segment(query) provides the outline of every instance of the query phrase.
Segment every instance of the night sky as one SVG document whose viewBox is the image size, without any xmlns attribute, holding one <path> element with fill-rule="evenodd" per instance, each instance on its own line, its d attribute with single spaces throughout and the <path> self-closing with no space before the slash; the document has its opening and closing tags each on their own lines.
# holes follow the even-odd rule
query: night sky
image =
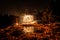
<svg viewBox="0 0 60 40">
<path fill-rule="evenodd" d="M 52 11 L 53 10 L 54 13 L 56 14 L 55 10 L 56 12 L 56 0 L 15 0 L 17 1 L 13 0 L 7 0 L 9 1 L 5 0 L 1 0 L 3 1 L 0 0 L 0 10 L 0 14 L 22 14 L 19 12 L 24 12 L 26 10 L 24 9 L 35 10 L 36 9 L 41 11 L 42 10 L 49 7 Z"/>
<path fill-rule="evenodd" d="M 39 6 L 43 7 L 45 4 L 45 7 L 48 3 L 49 5 L 49 0 L 21 0 L 19 1 L 9 0 L 7 1 L 0 1 L 1 5 L 1 6 L 5 8 L 6 7 L 10 7 L 14 6 L 19 7 L 39 7 L 37 6 L 41 7 Z"/>
</svg>

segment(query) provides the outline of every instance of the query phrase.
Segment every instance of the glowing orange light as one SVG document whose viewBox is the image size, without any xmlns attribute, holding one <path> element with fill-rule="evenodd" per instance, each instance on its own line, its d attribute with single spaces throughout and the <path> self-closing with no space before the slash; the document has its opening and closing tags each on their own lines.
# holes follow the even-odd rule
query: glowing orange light
<svg viewBox="0 0 60 40">
<path fill-rule="evenodd" d="M 34 19 L 33 15 L 24 15 L 23 18 L 22 23 L 25 24 L 33 24 L 35 22 Z"/>
<path fill-rule="evenodd" d="M 34 27 L 24 27 L 24 30 L 22 30 L 26 33 L 33 33 L 34 31 Z"/>
<path fill-rule="evenodd" d="M 16 25 L 19 25 L 17 22 Z"/>
<path fill-rule="evenodd" d="M 34 21 L 34 16 L 32 15 L 24 15 L 22 18 L 22 24 L 26 24 L 24 25 L 28 24 L 27 25 L 36 23 L 36 21 Z M 34 31 L 34 27 L 32 26 L 27 26 L 29 27 L 24 26 L 23 29 L 24 32 L 27 33 L 33 33 Z"/>
</svg>

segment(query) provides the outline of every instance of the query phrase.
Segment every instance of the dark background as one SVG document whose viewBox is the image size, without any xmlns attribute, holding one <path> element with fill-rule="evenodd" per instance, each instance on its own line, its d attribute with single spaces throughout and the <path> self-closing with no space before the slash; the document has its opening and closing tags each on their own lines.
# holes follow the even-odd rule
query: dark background
<svg viewBox="0 0 60 40">
<path fill-rule="evenodd" d="M 17 0 L 15 1 L 15 0 L 3 0 L 2 1 L 0 0 L 0 14 L 4 13 L 3 14 L 7 14 L 8 13 L 8 14 L 15 14 L 15 12 L 14 11 L 17 11 L 17 14 L 20 14 L 19 12 L 21 11 L 24 11 L 25 9 L 29 9 L 29 10 L 36 9 L 40 10 L 40 11 L 42 10 L 49 7 L 49 6 L 50 10 L 53 10 L 53 14 L 55 14 L 55 15 L 59 15 L 59 13 L 58 13 L 58 9 L 56 8 L 56 0 Z M 12 13 L 9 13 L 10 10 Z M 12 10 L 12 11 L 11 10 Z"/>
<path fill-rule="evenodd" d="M 28 11 L 36 10 L 35 9 L 38 10 L 38 13 L 36 13 L 37 16 L 40 17 L 40 14 L 39 11 L 44 10 L 44 9 L 49 8 L 50 11 L 52 10 L 52 14 L 56 16 L 60 16 L 59 14 L 59 10 L 58 9 L 60 9 L 56 6 L 56 0 L 0 0 L 0 25 L 1 27 L 4 27 L 4 26 L 9 26 L 9 25 L 12 25 L 12 23 L 14 23 L 15 21 L 13 22 L 13 20 L 15 20 L 15 16 L 12 16 L 12 15 L 16 15 L 17 16 L 17 15 L 20 15 L 21 13 L 23 14 L 24 11 L 25 11 L 25 9 L 28 9 Z M 8 17 L 8 14 L 11 15 L 11 16 Z M 4 14 L 5 16 L 3 16 Z M 11 14 L 13 14 L 11 15 Z"/>
</svg>

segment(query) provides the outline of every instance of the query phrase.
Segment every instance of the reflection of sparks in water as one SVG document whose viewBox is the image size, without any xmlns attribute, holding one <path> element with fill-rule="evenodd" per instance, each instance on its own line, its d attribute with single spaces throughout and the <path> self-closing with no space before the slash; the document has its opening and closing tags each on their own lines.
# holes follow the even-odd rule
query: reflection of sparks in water
<svg viewBox="0 0 60 40">
<path fill-rule="evenodd" d="M 26 33 L 33 33 L 34 31 L 34 27 L 24 27 L 24 30 L 22 30 Z"/>
</svg>

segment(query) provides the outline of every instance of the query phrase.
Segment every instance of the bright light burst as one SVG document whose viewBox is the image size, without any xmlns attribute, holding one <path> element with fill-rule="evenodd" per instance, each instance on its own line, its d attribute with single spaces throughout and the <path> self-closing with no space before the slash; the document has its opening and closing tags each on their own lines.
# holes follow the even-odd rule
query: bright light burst
<svg viewBox="0 0 60 40">
<path fill-rule="evenodd" d="M 33 15 L 24 15 L 23 18 L 22 22 L 24 23 L 22 24 L 30 24 L 34 23 L 34 21 L 33 23 L 34 19 Z"/>
</svg>

